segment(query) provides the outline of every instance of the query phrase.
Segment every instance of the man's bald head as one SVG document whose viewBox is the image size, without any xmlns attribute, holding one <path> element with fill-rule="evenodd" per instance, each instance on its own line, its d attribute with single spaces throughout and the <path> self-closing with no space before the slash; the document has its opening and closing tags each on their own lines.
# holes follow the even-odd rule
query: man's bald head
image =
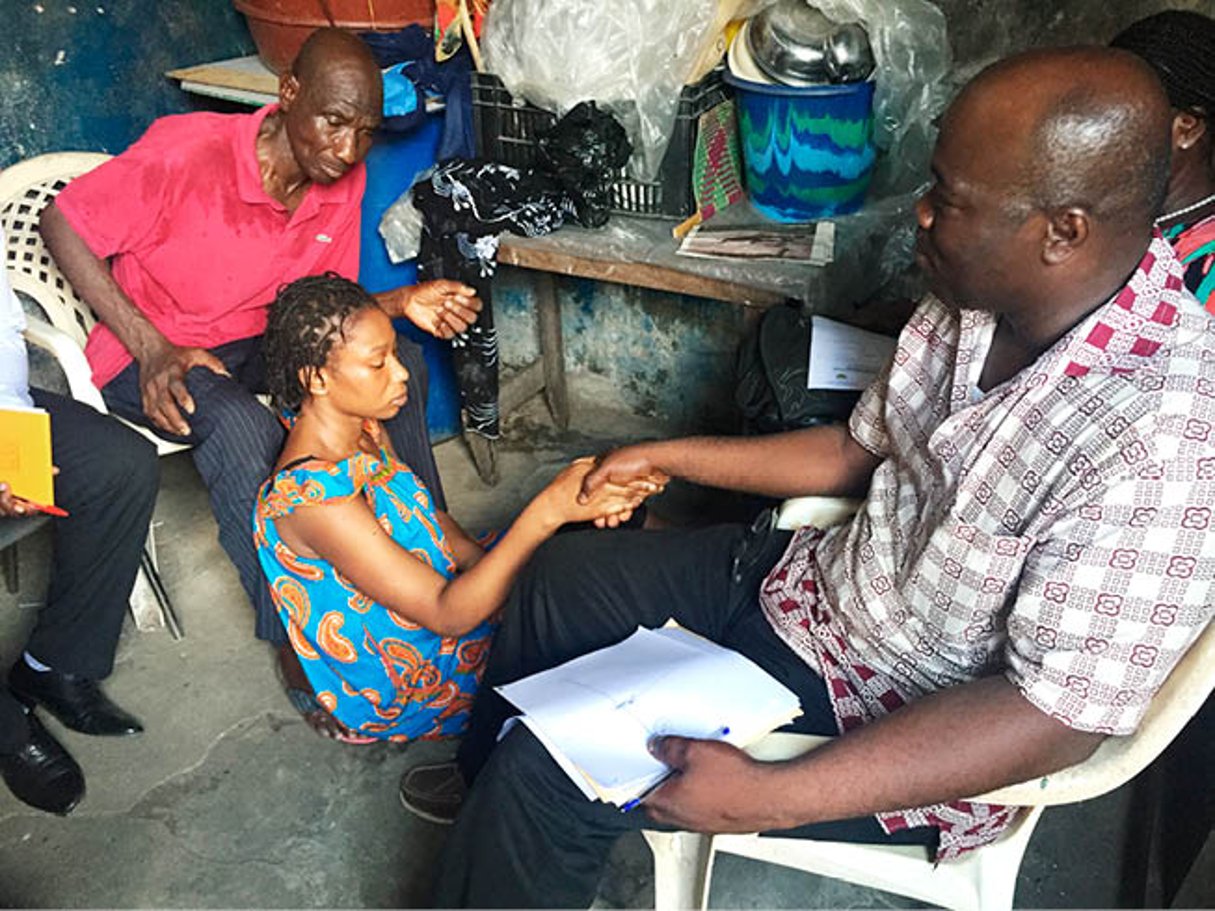
<svg viewBox="0 0 1215 911">
<path fill-rule="evenodd" d="M 304 84 L 311 81 L 330 68 L 337 66 L 351 66 L 364 71 L 370 79 L 379 79 L 379 71 L 376 62 L 367 45 L 351 32 L 332 27 L 324 27 L 316 30 L 304 41 L 291 66 L 291 73 Z"/>
<path fill-rule="evenodd" d="M 992 131 L 992 149 L 1013 156 L 1009 202 L 1011 212 L 1083 210 L 1108 228 L 1134 230 L 1150 225 L 1163 200 L 1168 181 L 1171 117 L 1168 99 L 1150 67 L 1132 55 L 1104 48 L 1077 47 L 1041 50 L 1018 55 L 990 66 L 966 87 L 949 111 L 946 128 Z"/>
<path fill-rule="evenodd" d="M 373 57 L 364 43 L 351 33 L 335 28 L 321 28 L 312 33 L 302 46 L 289 72 L 281 75 L 279 95 L 280 111 L 291 154 L 298 168 L 310 181 L 327 184 L 339 179 L 363 161 L 370 149 L 373 136 L 381 121 L 383 101 L 381 75 Z"/>
<path fill-rule="evenodd" d="M 1072 48 L 1036 51 L 1018 55 L 988 67 L 965 88 L 946 112 L 933 156 L 934 185 L 918 203 L 917 257 L 933 289 L 947 302 L 1003 314 L 1035 314 L 1039 327 L 1079 316 L 1114 291 L 1143 255 L 1168 178 L 1171 115 L 1164 93 L 1150 68 L 1131 55 L 1104 48 Z M 1033 333 L 1041 340 L 1058 337 L 1052 330 Z"/>
</svg>

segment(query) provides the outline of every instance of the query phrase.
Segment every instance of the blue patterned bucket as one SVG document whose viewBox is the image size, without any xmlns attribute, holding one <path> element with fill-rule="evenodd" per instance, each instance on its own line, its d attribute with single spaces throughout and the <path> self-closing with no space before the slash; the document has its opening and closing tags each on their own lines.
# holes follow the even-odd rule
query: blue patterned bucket
<svg viewBox="0 0 1215 911">
<path fill-rule="evenodd" d="M 783 222 L 804 222 L 854 212 L 862 206 L 871 178 L 876 155 L 873 140 L 873 103 L 874 85 L 873 81 L 801 87 L 761 83 L 742 79 L 727 70 L 724 80 L 735 89 L 747 191 L 754 206 L 766 216 Z"/>
</svg>

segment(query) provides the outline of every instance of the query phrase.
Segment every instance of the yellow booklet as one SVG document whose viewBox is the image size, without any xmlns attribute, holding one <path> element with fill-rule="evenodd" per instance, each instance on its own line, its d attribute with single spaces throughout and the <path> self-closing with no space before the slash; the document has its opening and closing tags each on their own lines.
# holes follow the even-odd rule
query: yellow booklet
<svg viewBox="0 0 1215 911">
<path fill-rule="evenodd" d="M 45 410 L 33 408 L 0 409 L 0 481 L 8 484 L 14 495 L 41 505 L 54 505 L 50 422 L 50 416 Z"/>
</svg>

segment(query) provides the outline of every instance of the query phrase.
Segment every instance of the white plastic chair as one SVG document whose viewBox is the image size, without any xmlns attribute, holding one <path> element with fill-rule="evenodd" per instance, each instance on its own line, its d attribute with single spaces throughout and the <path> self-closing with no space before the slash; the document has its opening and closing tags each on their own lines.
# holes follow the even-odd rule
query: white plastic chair
<svg viewBox="0 0 1215 911">
<path fill-rule="evenodd" d="M 26 339 L 54 356 L 64 373 L 72 396 L 102 412 L 108 413 L 100 392 L 92 383 L 92 373 L 82 350 L 97 317 L 64 277 L 46 249 L 38 229 L 39 216 L 44 208 L 70 180 L 106 161 L 110 156 L 97 153 L 64 152 L 37 156 L 0 171 L 0 219 L 6 239 L 4 261 L 13 289 L 35 301 L 49 321 L 29 317 Z M 139 575 L 131 599 L 132 613 L 139 630 L 167 626 L 174 638 L 181 638 L 181 628 L 156 566 L 154 534 L 150 528 Z M 162 440 L 146 428 L 129 425 L 153 442 L 161 456 L 190 447 Z"/>
<path fill-rule="evenodd" d="M 727 853 L 761 860 L 902 895 L 958 911 L 1003 911 L 1012 907 L 1019 866 L 1039 816 L 1046 806 L 1087 800 L 1117 788 L 1146 768 L 1172 741 L 1215 689 L 1215 627 L 1213 623 L 1200 635 L 1156 694 L 1136 733 L 1126 737 L 1107 737 L 1087 760 L 1062 771 L 978 796 L 977 800 L 1031 808 L 1000 839 L 957 860 L 933 865 L 923 847 L 875 846 L 745 834 L 707 835 L 685 832 L 643 832 L 655 858 L 656 910 L 666 911 L 708 907 L 713 863 L 718 854 Z M 825 527 L 849 516 L 857 504 L 831 498 L 802 498 L 786 502 L 777 525 L 788 528 L 810 523 Z M 768 761 L 790 759 L 826 743 L 830 738 L 774 733 L 748 751 L 757 758 Z"/>
<path fill-rule="evenodd" d="M 14 290 L 27 295 L 37 303 L 56 332 L 46 332 L 45 325 L 34 322 L 27 338 L 54 354 L 64 371 L 73 397 L 106 413 L 100 392 L 92 383 L 92 372 L 83 356 L 84 345 L 97 319 L 93 311 L 75 292 L 46 249 L 38 229 L 39 218 L 43 209 L 73 178 L 90 170 L 112 157 L 101 153 L 63 152 L 41 155 L 18 163 L 0 172 L 0 218 L 6 237 L 5 261 Z M 131 424 L 133 428 L 157 445 L 158 454 L 163 456 L 189 448 L 188 444 L 173 443 L 159 437 L 147 428 Z"/>
</svg>

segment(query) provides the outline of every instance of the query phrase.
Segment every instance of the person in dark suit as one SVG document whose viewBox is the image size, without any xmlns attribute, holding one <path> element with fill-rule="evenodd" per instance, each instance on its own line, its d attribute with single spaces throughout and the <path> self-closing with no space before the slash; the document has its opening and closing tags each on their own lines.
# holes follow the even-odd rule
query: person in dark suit
<svg viewBox="0 0 1215 911">
<path fill-rule="evenodd" d="M 53 457 L 59 470 L 54 482 L 56 504 L 69 514 L 55 519 L 50 589 L 24 650 L 0 687 L 0 774 L 16 798 L 37 809 L 60 814 L 70 814 L 85 794 L 85 779 L 79 764 L 39 719 L 37 708 L 43 708 L 71 730 L 93 736 L 131 736 L 144 730 L 137 719 L 113 703 L 102 690 L 100 682 L 110 674 L 126 607 L 134 584 L 155 501 L 158 479 L 158 459 L 153 445 L 116 420 L 70 398 L 29 387 L 27 357 L 21 333 L 25 317 L 4 273 L 0 270 L 0 408 L 41 408 L 50 413 Z M 32 514 L 36 507 L 14 494 L 0 476 L 0 520 Z"/>
</svg>

